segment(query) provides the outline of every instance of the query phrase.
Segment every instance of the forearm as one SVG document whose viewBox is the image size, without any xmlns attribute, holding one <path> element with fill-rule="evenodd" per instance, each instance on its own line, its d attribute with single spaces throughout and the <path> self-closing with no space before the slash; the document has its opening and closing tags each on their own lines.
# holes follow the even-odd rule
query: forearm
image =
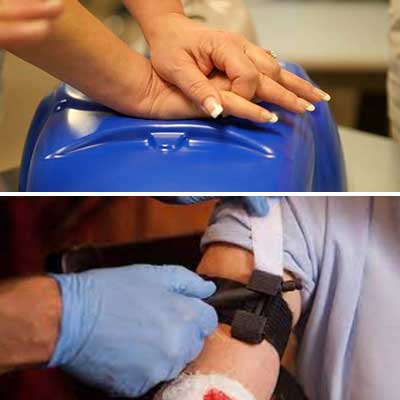
<svg viewBox="0 0 400 400">
<path fill-rule="evenodd" d="M 206 342 L 204 349 L 198 358 L 188 368 L 187 372 L 199 372 L 205 374 L 220 373 L 239 382 L 251 392 L 257 400 L 269 399 L 274 391 L 280 368 L 280 361 L 276 350 L 266 341 L 258 345 L 249 345 L 233 339 L 230 334 L 230 327 L 220 324 L 217 331 Z M 223 277 L 243 282 L 247 282 L 254 268 L 254 262 L 252 253 L 239 247 L 223 244 L 212 244 L 206 251 L 198 268 L 198 272 L 211 276 Z M 283 294 L 293 313 L 294 325 L 297 321 L 300 313 L 301 302 L 299 294 L 295 292 Z"/>
<path fill-rule="evenodd" d="M 144 98 L 140 95 L 145 91 L 151 75 L 151 65 L 145 58 L 131 50 L 124 42 L 117 37 L 104 25 L 75 0 L 66 0 L 65 10 L 61 17 L 54 21 L 48 38 L 35 45 L 9 47 L 8 50 L 27 61 L 40 67 L 61 80 L 66 82 L 77 88 L 96 101 L 128 114 L 134 114 L 133 108 L 139 98 Z"/>
<path fill-rule="evenodd" d="M 157 25 L 155 22 L 157 18 L 169 13 L 184 14 L 183 6 L 181 0 L 165 0 L 161 1 L 157 0 L 123 0 L 125 5 L 135 17 L 139 23 L 145 36 L 148 41 L 157 30 Z"/>
<path fill-rule="evenodd" d="M 48 361 L 53 351 L 58 336 L 61 302 L 58 287 L 53 279 L 45 277 L 36 277 L 25 279 L 5 281 L 0 284 L 0 372 L 41 364 Z"/>
</svg>

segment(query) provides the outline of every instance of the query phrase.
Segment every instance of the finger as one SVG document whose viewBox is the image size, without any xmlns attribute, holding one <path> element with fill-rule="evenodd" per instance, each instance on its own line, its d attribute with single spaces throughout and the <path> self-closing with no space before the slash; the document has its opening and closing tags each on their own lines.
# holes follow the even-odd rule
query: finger
<svg viewBox="0 0 400 400">
<path fill-rule="evenodd" d="M 300 97 L 305 99 L 310 102 L 314 103 L 322 100 L 329 101 L 331 96 L 317 88 L 311 83 L 286 70 L 281 67 L 276 59 L 267 51 L 247 41 L 246 46 L 246 53 L 260 72 L 277 82 Z"/>
<path fill-rule="evenodd" d="M 279 81 L 282 69 L 277 60 L 272 57 L 266 50 L 259 47 L 249 42 L 246 43 L 245 51 L 250 60 L 253 62 L 257 69 L 257 70 L 275 81 Z"/>
<path fill-rule="evenodd" d="M 225 72 L 227 76 L 232 83 L 231 91 L 250 101 L 254 96 L 258 84 L 258 71 L 254 65 L 244 52 L 244 47 L 242 43 L 238 43 L 238 37 L 234 36 L 230 34 L 224 33 L 223 36 L 219 36 L 217 41 L 214 45 L 215 49 L 212 53 L 211 58 L 218 69 Z"/>
<path fill-rule="evenodd" d="M 202 278 L 197 274 L 183 267 L 176 266 L 174 267 L 170 267 L 168 272 L 166 269 L 165 272 L 167 275 L 168 288 L 173 292 L 179 294 L 191 297 L 202 299 L 210 297 L 216 290 L 216 286 L 212 281 L 207 281 Z"/>
<path fill-rule="evenodd" d="M 36 1 L 26 4 L 26 2 L 19 2 L 8 5 L 9 4 L 0 4 L 0 19 L 13 21 L 17 20 L 36 19 L 47 19 L 54 18 L 60 15 L 63 10 L 64 6 L 63 2 L 60 0 L 52 0 L 50 1 Z"/>
<path fill-rule="evenodd" d="M 257 91 L 257 96 L 265 101 L 278 105 L 290 111 L 297 113 L 303 113 L 307 111 L 315 111 L 315 106 L 307 101 L 299 97 L 292 92 L 288 90 L 273 80 L 264 75 L 262 75 L 260 79 L 260 85 Z"/>
<path fill-rule="evenodd" d="M 34 42 L 42 39 L 46 37 L 50 29 L 50 25 L 47 21 L 43 20 L 38 20 L 38 21 L 15 23 L 6 23 L 0 22 L 0 46 L 4 47 L 21 43 L 22 42 Z"/>
<path fill-rule="evenodd" d="M 295 93 L 299 96 L 305 99 L 310 102 L 318 102 L 322 100 L 326 101 L 330 101 L 330 95 L 321 90 L 313 85 L 309 82 L 286 70 L 282 68 L 281 75 L 279 82 L 282 86 Z"/>
<path fill-rule="evenodd" d="M 278 118 L 276 114 L 270 112 L 264 108 L 253 103 L 241 97 L 234 93 L 226 91 L 221 91 L 222 102 L 226 114 L 234 116 L 251 120 L 255 122 L 259 122 L 263 123 L 268 122 L 274 123 L 278 121 Z"/>
<path fill-rule="evenodd" d="M 174 73 L 174 82 L 176 86 L 208 115 L 216 119 L 223 111 L 220 96 L 218 91 L 204 74 L 200 70 L 193 60 L 189 58 L 180 64 L 178 73 Z"/>
<path fill-rule="evenodd" d="M 198 336 L 201 340 L 208 336 L 214 332 L 218 325 L 218 317 L 215 309 L 203 301 L 198 299 L 188 299 L 191 308 L 194 312 L 196 316 L 192 322 L 196 324 L 197 328 L 201 330 L 200 331 Z"/>
<path fill-rule="evenodd" d="M 184 358 L 185 364 L 187 364 L 196 359 L 202 350 L 205 344 L 204 337 L 203 333 L 199 330 L 198 326 L 193 325 L 192 329 L 187 333 L 187 339 L 190 340 L 190 343 L 187 342 L 187 346 L 186 350 L 184 354 Z"/>
</svg>

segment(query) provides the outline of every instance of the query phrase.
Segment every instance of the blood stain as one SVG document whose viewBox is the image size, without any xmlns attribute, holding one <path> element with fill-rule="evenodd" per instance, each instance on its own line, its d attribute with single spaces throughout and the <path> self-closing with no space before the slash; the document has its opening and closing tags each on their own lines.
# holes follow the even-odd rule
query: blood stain
<svg viewBox="0 0 400 400">
<path fill-rule="evenodd" d="M 217 389 L 211 389 L 203 396 L 203 400 L 234 400 L 221 391 Z"/>
</svg>

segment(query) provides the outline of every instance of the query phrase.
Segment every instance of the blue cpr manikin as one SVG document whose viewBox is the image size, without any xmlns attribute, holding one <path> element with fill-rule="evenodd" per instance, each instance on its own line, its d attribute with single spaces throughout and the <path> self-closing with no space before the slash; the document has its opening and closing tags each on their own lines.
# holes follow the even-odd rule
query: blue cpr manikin
<svg viewBox="0 0 400 400">
<path fill-rule="evenodd" d="M 276 106 L 267 104 L 268 109 L 277 113 L 280 119 L 276 124 L 259 124 L 231 117 L 214 120 L 190 120 L 168 121 L 136 119 L 114 113 L 102 106 L 94 103 L 68 85 L 61 85 L 40 104 L 31 125 L 24 151 L 20 180 L 20 190 L 25 191 L 180 191 L 204 191 L 208 192 L 235 191 L 344 191 L 346 187 L 343 157 L 336 125 L 325 102 L 319 103 L 315 112 L 302 115 L 295 115 Z M 300 67 L 287 63 L 285 67 L 300 76 L 309 79 Z"/>
</svg>

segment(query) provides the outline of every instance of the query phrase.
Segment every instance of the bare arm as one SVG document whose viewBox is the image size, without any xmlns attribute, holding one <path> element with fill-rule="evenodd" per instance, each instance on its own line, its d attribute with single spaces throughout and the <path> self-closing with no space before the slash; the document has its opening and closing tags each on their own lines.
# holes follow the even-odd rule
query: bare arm
<svg viewBox="0 0 400 400">
<path fill-rule="evenodd" d="M 45 277 L 36 277 L 25 279 L 5 281 L 0 284 L 0 373 L 19 368 L 27 367 L 47 362 L 53 352 L 58 335 L 61 306 L 61 301 L 57 285 L 53 279 Z"/>
<path fill-rule="evenodd" d="M 218 373 L 239 382 L 253 394 L 257 400 L 269 399 L 272 395 L 276 385 L 280 367 L 279 357 L 275 349 L 266 341 L 258 345 L 249 345 L 232 338 L 230 334 L 230 327 L 221 323 L 216 332 L 208 339 L 200 356 L 187 368 L 187 372 L 196 372 L 204 374 Z M 235 246 L 223 244 L 214 244 L 207 249 L 198 268 L 198 272 L 212 276 L 223 277 L 243 282 L 247 282 L 254 267 L 253 255 L 246 250 Z M 292 311 L 295 325 L 299 317 L 301 306 L 300 294 L 296 292 L 285 293 L 284 297 Z"/>
<path fill-rule="evenodd" d="M 52 23 L 50 32 L 44 40 L 37 43 L 21 45 L 11 45 L 7 47 L 9 51 L 29 62 L 36 65 L 58 78 L 69 83 L 97 101 L 121 112 L 129 114 L 134 114 L 151 78 L 151 65 L 144 57 L 133 51 L 92 15 L 76 0 L 66 0 L 64 13 Z"/>
<path fill-rule="evenodd" d="M 157 0 L 123 0 L 124 4 L 135 17 L 139 23 L 147 40 L 149 40 L 151 37 L 158 29 L 156 21 L 158 17 L 163 16 L 166 14 L 179 14 L 184 15 L 184 9 L 181 0 L 165 0 L 161 1 Z"/>
</svg>

